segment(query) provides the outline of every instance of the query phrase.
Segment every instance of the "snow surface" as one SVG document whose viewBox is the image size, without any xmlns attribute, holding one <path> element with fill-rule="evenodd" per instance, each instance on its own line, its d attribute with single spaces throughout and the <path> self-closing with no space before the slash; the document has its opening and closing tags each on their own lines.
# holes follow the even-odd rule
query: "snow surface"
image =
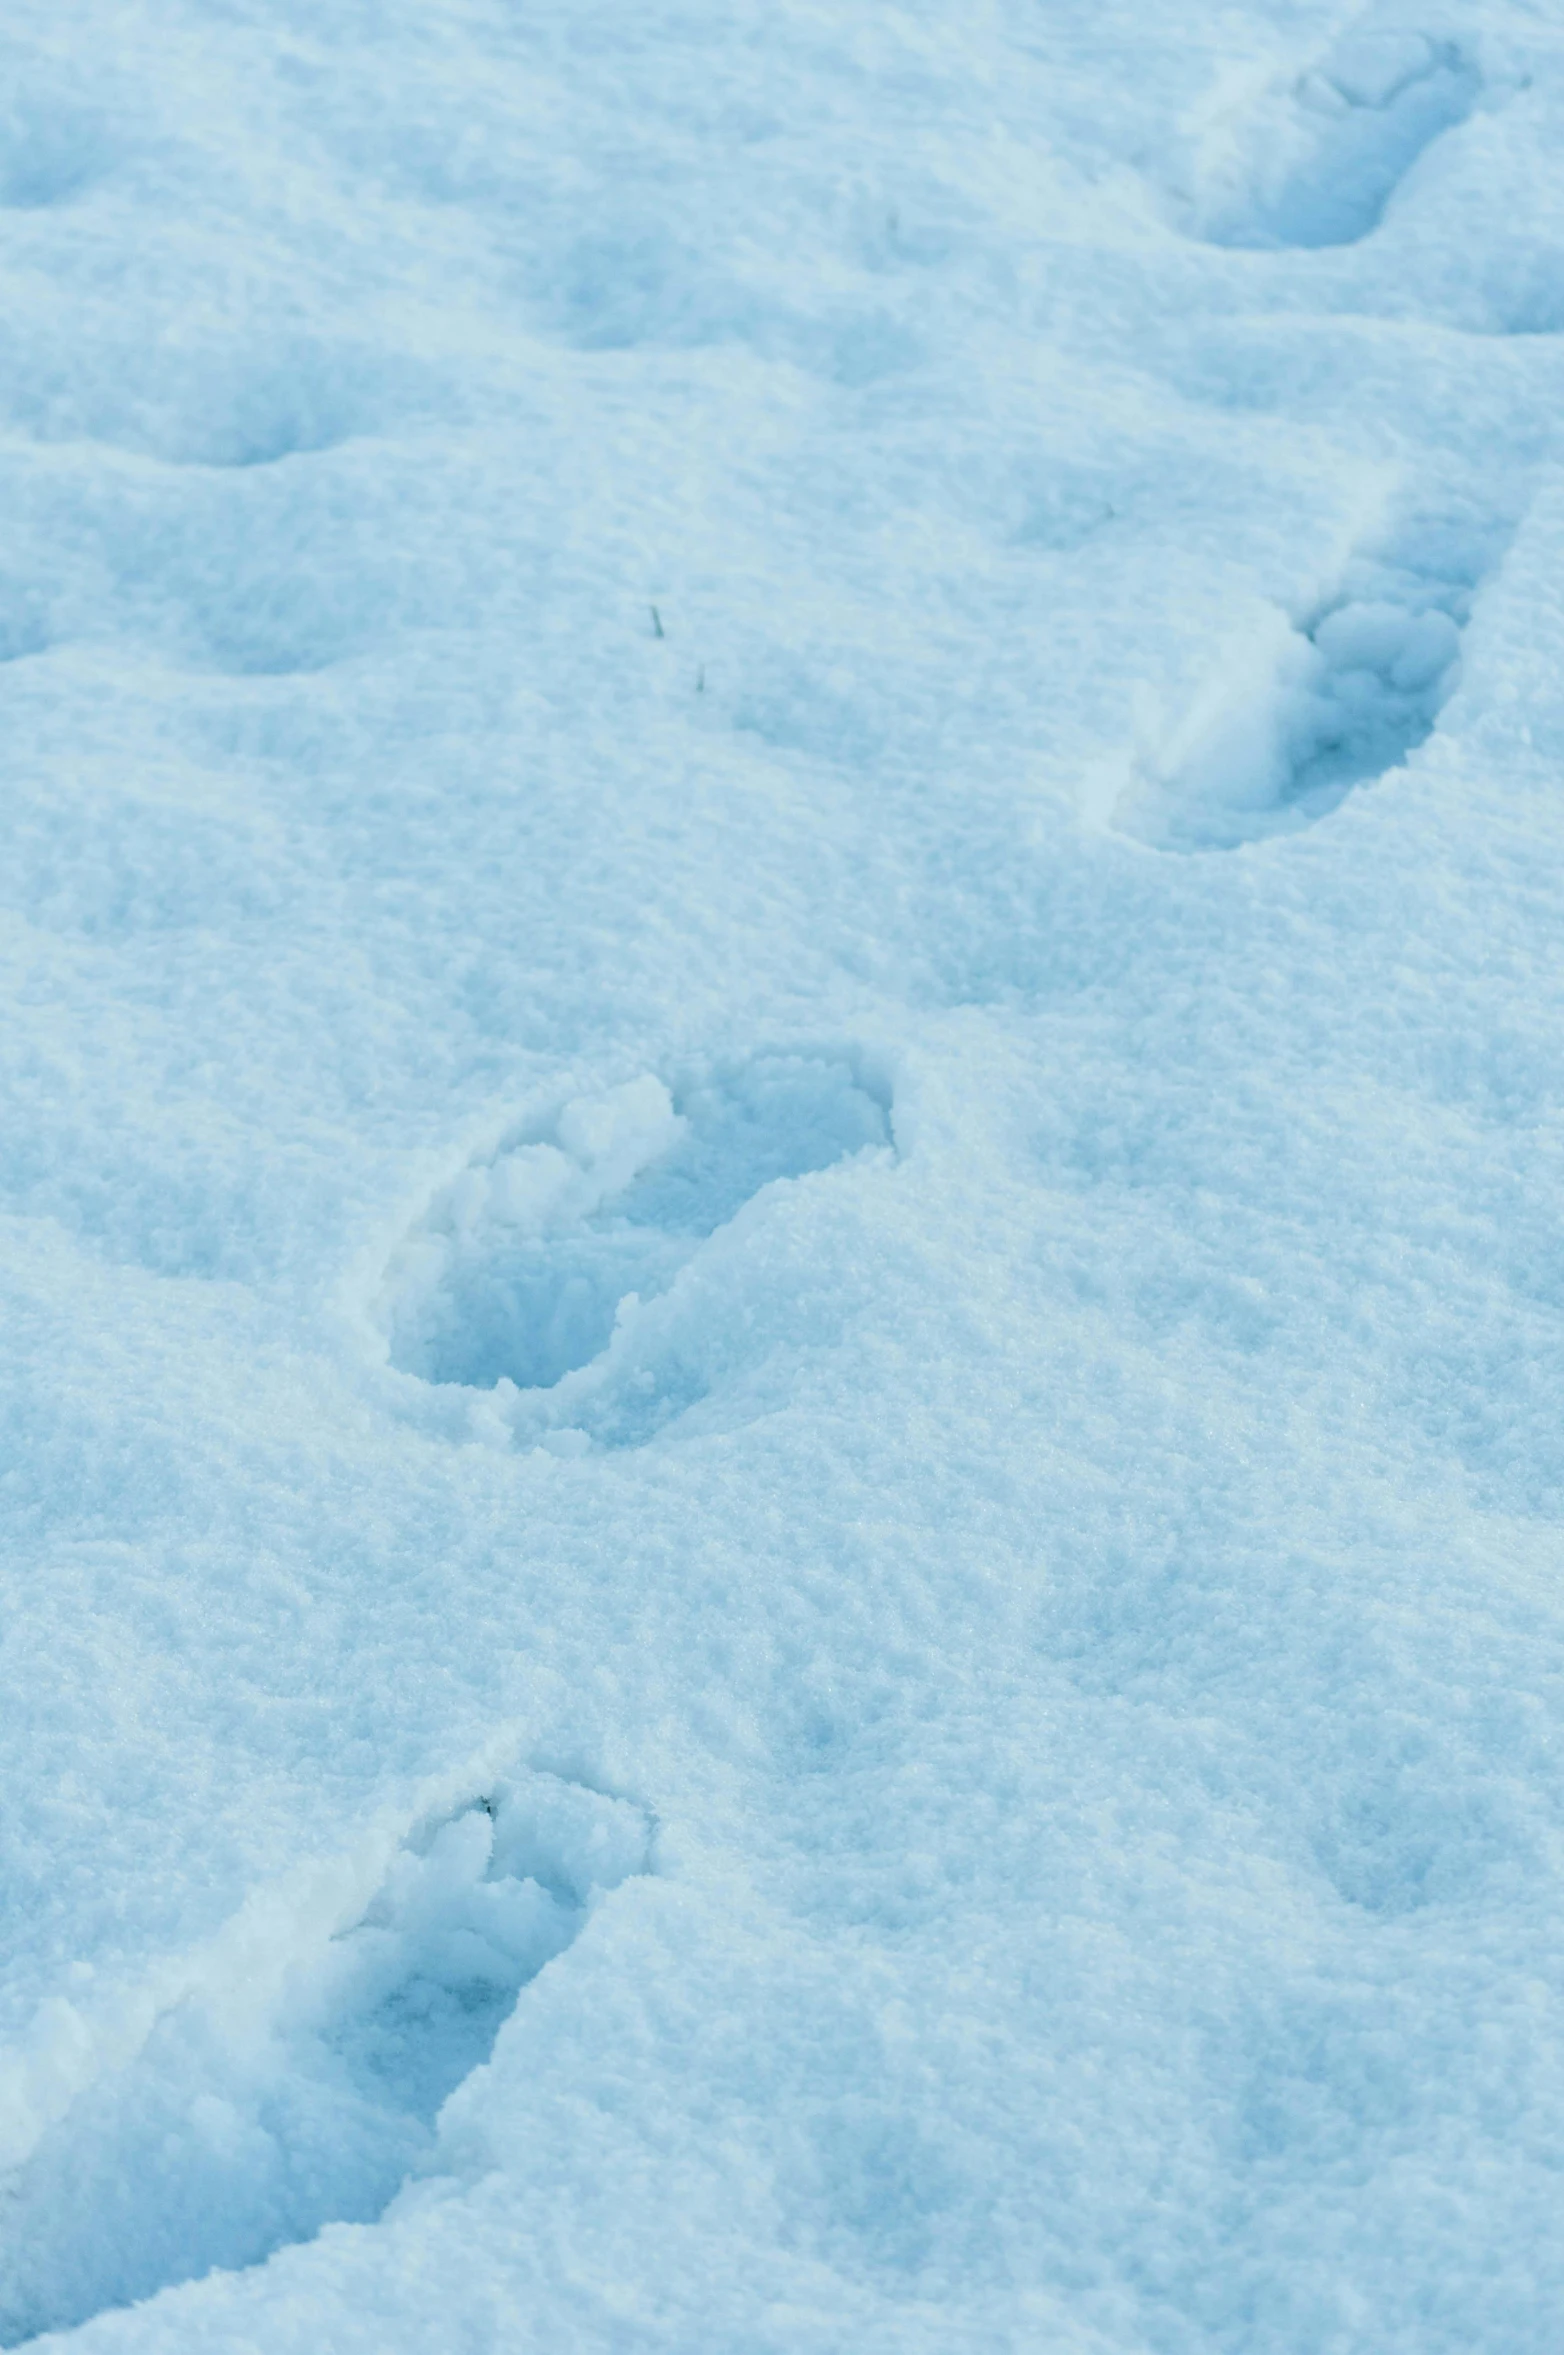
<svg viewBox="0 0 1564 2355">
<path fill-rule="evenodd" d="M 110 2355 L 427 2355 L 657 2349 L 752 2355 L 1555 2355 L 1564 2342 L 1564 1563 L 1564 17 L 1545 0 L 1197 0 L 1165 12 L 1116 0 L 568 0 L 12 0 L 0 25 L 0 580 L 4 1626 L 0 1626 L 0 2340 Z"/>
</svg>

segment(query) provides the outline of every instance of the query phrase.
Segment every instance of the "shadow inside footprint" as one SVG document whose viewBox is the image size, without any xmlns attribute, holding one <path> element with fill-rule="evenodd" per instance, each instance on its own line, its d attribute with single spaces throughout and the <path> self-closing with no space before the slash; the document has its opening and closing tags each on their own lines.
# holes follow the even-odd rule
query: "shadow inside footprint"
<svg viewBox="0 0 1564 2355">
<path fill-rule="evenodd" d="M 629 1308 L 665 1295 L 702 1245 L 770 1183 L 823 1170 L 855 1152 L 888 1142 L 887 1107 L 848 1063 L 814 1055 L 771 1054 L 683 1090 L 677 1099 L 653 1076 L 569 1105 L 540 1133 L 526 1135 L 446 1189 L 391 1264 L 383 1309 L 393 1365 L 430 1383 L 548 1392 L 605 1356 Z"/>
<path fill-rule="evenodd" d="M 1395 190 L 1431 141 L 1468 118 L 1482 89 L 1480 77 L 1458 48 L 1415 33 L 1358 31 L 1344 36 L 1319 64 L 1239 129 L 1219 123 L 1210 127 L 1195 164 L 1188 227 L 1206 242 L 1234 247 L 1313 249 L 1353 244 L 1376 229 Z"/>
<path fill-rule="evenodd" d="M 436 2153 L 435 2117 L 452 2090 L 487 2060 L 522 1987 L 578 1936 L 598 1895 L 648 1868 L 650 1827 L 642 1809 L 548 1774 L 523 1774 L 406 1843 L 362 1917 L 324 1945 L 309 1942 L 259 2005 L 250 1984 L 201 1986 L 158 2020 L 133 2061 L 92 2083 L 0 2189 L 0 2346 L 10 2347 L 219 2268 L 246 2267 L 336 2221 L 369 2222 Z"/>
</svg>

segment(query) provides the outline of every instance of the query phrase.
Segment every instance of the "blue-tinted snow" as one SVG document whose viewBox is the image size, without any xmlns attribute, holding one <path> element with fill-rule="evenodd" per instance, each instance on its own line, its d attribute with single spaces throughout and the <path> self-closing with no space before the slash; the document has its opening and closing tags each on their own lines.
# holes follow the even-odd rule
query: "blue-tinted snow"
<svg viewBox="0 0 1564 2355">
<path fill-rule="evenodd" d="M 4 1628 L 0 1630 L 0 2344 L 59 2325 L 97 2355 L 491 2349 L 1553 2355 L 1564 2338 L 1561 1866 L 1564 1450 L 1564 32 L 1535 7 L 918 0 L 874 13 L 779 0 L 446 0 L 399 13 L 344 0 L 14 0 L 0 29 L 0 582 Z"/>
</svg>

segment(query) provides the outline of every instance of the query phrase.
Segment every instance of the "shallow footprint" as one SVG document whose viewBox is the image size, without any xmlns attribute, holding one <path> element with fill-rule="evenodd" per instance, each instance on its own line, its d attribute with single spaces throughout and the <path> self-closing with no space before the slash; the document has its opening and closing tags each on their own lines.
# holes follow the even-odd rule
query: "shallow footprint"
<svg viewBox="0 0 1564 2355">
<path fill-rule="evenodd" d="M 1355 243 L 1376 229 L 1394 192 L 1431 141 L 1469 117 L 1482 89 L 1481 77 L 1457 45 L 1418 33 L 1361 26 L 1345 34 L 1309 72 L 1273 90 L 1242 117 L 1222 112 L 1205 125 L 1186 160 L 1181 193 L 1184 224 L 1192 234 L 1214 244 L 1242 248 L 1322 248 Z"/>
<path fill-rule="evenodd" d="M 623 1445 L 648 1436 L 692 1400 L 691 1378 L 657 1365 L 657 1349 L 630 1351 L 629 1331 L 642 1311 L 668 1294 L 698 1253 L 763 1187 L 826 1169 L 848 1156 L 889 1142 L 886 1097 L 846 1058 L 776 1052 L 706 1079 L 674 1095 L 653 1075 L 569 1104 L 538 1130 L 521 1135 L 444 1191 L 392 1261 L 380 1309 L 393 1366 L 424 1381 L 492 1391 L 520 1437 L 564 1429 Z"/>
<path fill-rule="evenodd" d="M 158 2020 L 134 2061 L 91 2084 L 21 2166 L 0 2181 L 0 2346 L 11 2347 L 220 2268 L 246 2267 L 336 2221 L 370 2222 L 435 2154 L 435 2116 L 454 2087 L 486 2061 L 522 1987 L 577 1937 L 599 1895 L 649 1867 L 650 1823 L 643 1809 L 545 1773 L 526 1773 L 493 1787 L 482 1800 L 416 1834 L 398 1853 L 372 1903 L 355 1923 L 324 1945 L 308 1946 L 260 2015 L 245 1984 L 204 1986 Z"/>
<path fill-rule="evenodd" d="M 60 102 L 50 91 L 13 91 L 0 121 L 0 209 L 23 211 L 42 211 L 67 205 L 105 176 L 115 160 L 116 142 L 107 124 L 92 113 Z"/>
<path fill-rule="evenodd" d="M 1461 637 L 1477 589 L 1507 544 L 1507 527 L 1461 515 L 1423 511 L 1406 518 L 1394 536 L 1354 555 L 1331 596 L 1295 619 L 1271 608 L 1246 647 L 1226 649 L 1221 670 L 1165 746 L 1141 757 L 1111 816 L 1115 827 L 1163 850 L 1215 851 L 1305 827 L 1334 810 L 1351 790 L 1400 766 L 1430 735 L 1457 681 Z"/>
</svg>

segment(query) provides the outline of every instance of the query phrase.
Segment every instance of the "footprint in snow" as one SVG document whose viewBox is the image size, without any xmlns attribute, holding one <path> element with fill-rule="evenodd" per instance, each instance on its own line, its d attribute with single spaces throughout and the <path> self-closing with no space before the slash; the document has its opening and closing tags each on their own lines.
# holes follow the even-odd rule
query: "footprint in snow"
<svg viewBox="0 0 1564 2355">
<path fill-rule="evenodd" d="M 392 1259 L 378 1310 L 393 1367 L 426 1383 L 480 1390 L 517 1438 L 573 1452 L 593 1444 L 621 1446 L 643 1442 L 707 1392 L 732 1356 L 713 1259 L 723 1238 L 733 1243 L 756 1198 L 889 1141 L 888 1094 L 853 1058 L 773 1052 L 671 1092 L 653 1075 L 574 1102 L 515 1136 L 444 1189 Z M 763 1339 L 768 1305 L 763 1286 L 738 1313 L 751 1340 Z"/>
<path fill-rule="evenodd" d="M 1174 175 L 1182 224 L 1191 234 L 1216 245 L 1243 248 L 1326 248 L 1356 243 L 1377 228 L 1393 195 L 1431 142 L 1469 117 L 1483 88 L 1480 75 L 1457 43 L 1403 30 L 1377 30 L 1362 24 L 1347 33 L 1307 72 L 1241 107 L 1216 110 L 1193 136 Z"/>
<path fill-rule="evenodd" d="M 1426 512 L 1409 518 L 1394 536 L 1354 555 L 1330 596 L 1295 618 L 1269 607 L 1245 646 L 1225 649 L 1221 666 L 1167 742 L 1142 753 L 1111 814 L 1114 826 L 1160 849 L 1191 852 L 1220 850 L 1305 827 L 1334 810 L 1351 790 L 1400 766 L 1430 735 L 1458 679 L 1461 638 L 1476 591 L 1502 552 L 1508 530 L 1489 519 Z"/>
<path fill-rule="evenodd" d="M 449 2094 L 486 2060 L 524 1985 L 574 1941 L 603 1893 L 649 1868 L 651 1824 L 642 1808 L 546 1773 L 521 1773 L 447 1819 L 419 1827 L 397 1853 L 370 1904 L 333 1938 L 303 1936 L 257 1997 L 252 1955 L 230 1983 L 203 1982 L 157 2019 L 134 2058 L 92 2081 L 0 2186 L 0 2346 L 9 2348 L 218 2269 L 246 2268 L 338 2221 L 368 2223 L 436 2156 L 436 2117 Z"/>
<path fill-rule="evenodd" d="M 71 105 L 61 105 L 56 94 L 44 90 L 8 92 L 8 103 L 0 120 L 0 209 L 40 212 L 69 205 L 105 177 L 115 161 L 116 141 L 107 123 Z"/>
</svg>

